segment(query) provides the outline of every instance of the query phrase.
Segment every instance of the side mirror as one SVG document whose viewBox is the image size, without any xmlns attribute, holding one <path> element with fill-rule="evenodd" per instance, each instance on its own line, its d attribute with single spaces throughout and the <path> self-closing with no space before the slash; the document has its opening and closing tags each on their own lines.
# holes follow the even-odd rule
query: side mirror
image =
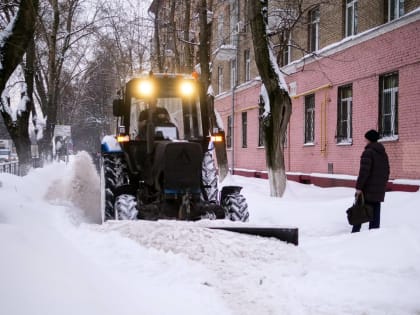
<svg viewBox="0 0 420 315">
<path fill-rule="evenodd" d="M 115 99 L 113 102 L 113 115 L 118 117 L 123 115 L 123 105 L 124 103 L 122 99 Z"/>
</svg>

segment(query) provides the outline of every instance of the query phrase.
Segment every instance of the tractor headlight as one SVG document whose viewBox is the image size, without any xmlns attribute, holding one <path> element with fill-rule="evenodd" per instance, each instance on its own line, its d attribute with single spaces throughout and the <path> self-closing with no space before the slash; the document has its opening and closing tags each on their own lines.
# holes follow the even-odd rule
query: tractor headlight
<svg viewBox="0 0 420 315">
<path fill-rule="evenodd" d="M 189 81 L 182 81 L 180 85 L 180 94 L 185 97 L 191 96 L 194 94 L 195 90 L 195 88 L 193 82 Z"/>
<path fill-rule="evenodd" d="M 138 94 L 142 97 L 149 97 L 153 95 L 154 91 L 154 87 L 151 81 L 147 80 L 143 80 L 138 83 L 137 90 Z"/>
</svg>

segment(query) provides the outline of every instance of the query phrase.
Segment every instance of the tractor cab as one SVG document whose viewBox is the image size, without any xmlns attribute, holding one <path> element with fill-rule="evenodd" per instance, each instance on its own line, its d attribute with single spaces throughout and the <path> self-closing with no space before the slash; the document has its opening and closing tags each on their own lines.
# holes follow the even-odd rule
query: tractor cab
<svg viewBox="0 0 420 315">
<path fill-rule="evenodd" d="M 208 130 L 208 126 L 202 126 L 208 122 L 202 118 L 207 116 L 203 113 L 206 110 L 200 106 L 200 84 L 193 76 L 181 75 L 157 74 L 153 74 L 136 78 L 129 81 L 126 85 L 124 93 L 124 99 L 114 101 L 114 115 L 120 117 L 118 132 L 121 142 L 132 141 L 174 140 L 203 141 L 204 137 L 203 130 Z"/>
</svg>

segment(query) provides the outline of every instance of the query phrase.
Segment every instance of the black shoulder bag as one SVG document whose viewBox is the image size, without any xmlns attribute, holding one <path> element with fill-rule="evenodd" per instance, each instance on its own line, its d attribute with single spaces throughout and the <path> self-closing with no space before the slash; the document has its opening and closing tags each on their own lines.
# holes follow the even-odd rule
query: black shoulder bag
<svg viewBox="0 0 420 315">
<path fill-rule="evenodd" d="M 355 199 L 354 203 L 351 207 L 347 209 L 347 218 L 350 225 L 356 225 L 372 221 L 373 217 L 373 207 L 367 204 L 365 204 L 363 193 L 361 193 Z"/>
</svg>

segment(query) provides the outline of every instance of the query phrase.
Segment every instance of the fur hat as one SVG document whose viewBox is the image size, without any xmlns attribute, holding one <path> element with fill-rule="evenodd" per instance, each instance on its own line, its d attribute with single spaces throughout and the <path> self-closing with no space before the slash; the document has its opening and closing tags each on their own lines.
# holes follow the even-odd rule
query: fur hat
<svg viewBox="0 0 420 315">
<path fill-rule="evenodd" d="M 372 142 L 377 142 L 380 137 L 378 132 L 376 130 L 370 129 L 372 130 L 367 131 L 364 136 L 365 136 L 365 138 Z"/>
</svg>

